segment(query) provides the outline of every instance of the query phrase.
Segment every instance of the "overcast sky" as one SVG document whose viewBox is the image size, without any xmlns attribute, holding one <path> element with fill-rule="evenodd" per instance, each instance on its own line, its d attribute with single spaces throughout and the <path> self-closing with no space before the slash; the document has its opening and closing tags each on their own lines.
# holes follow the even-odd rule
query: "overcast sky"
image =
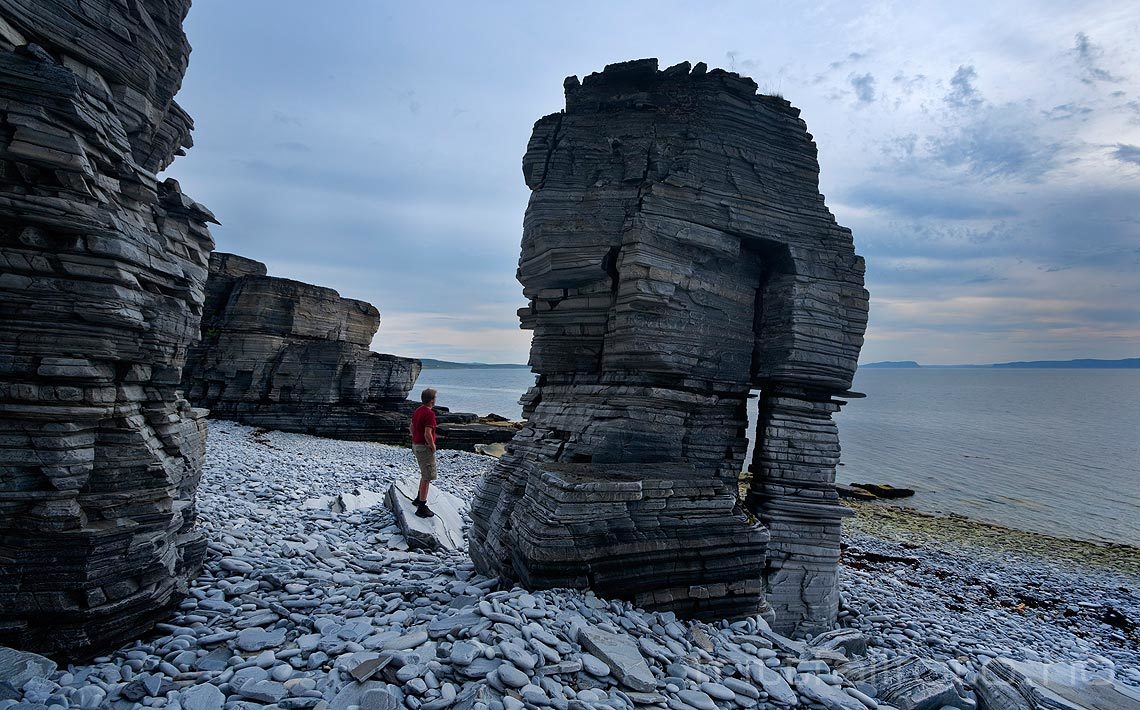
<svg viewBox="0 0 1140 710">
<path fill-rule="evenodd" d="M 867 258 L 872 313 L 862 360 L 912 359 L 933 364 L 1025 359 L 1140 356 L 1140 43 L 1140 4 L 1129 2 L 753 2 L 389 3 L 372 0 L 196 0 L 185 25 L 194 49 L 179 101 L 196 118 L 195 147 L 168 171 L 223 222 L 213 230 L 218 249 L 265 261 L 271 274 L 317 283 L 377 305 L 383 317 L 373 349 L 404 355 L 459 360 L 526 362 L 530 333 L 518 330 L 515 310 L 526 303 L 514 278 L 527 196 L 519 165 L 534 121 L 563 107 L 562 80 L 623 60 L 658 56 L 663 67 L 686 59 L 741 72 L 800 108 L 819 146 L 822 191 L 839 222 L 854 231 L 857 251 Z"/>
</svg>

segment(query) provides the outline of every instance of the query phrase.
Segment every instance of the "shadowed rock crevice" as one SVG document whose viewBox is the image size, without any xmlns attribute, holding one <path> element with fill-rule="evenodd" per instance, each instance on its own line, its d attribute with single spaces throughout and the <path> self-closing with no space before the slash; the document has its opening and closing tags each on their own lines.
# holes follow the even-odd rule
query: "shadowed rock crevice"
<svg viewBox="0 0 1140 710">
<path fill-rule="evenodd" d="M 755 82 L 735 74 L 683 64 L 658 72 L 656 59 L 607 66 L 604 72 L 566 81 L 566 110 L 537 121 L 522 167 L 532 194 L 525 217 L 518 277 L 531 304 L 519 312 L 523 328 L 533 330 L 530 364 L 540 376 L 523 400 L 527 424 L 477 492 L 473 506 L 472 555 L 480 569 L 534 586 L 586 586 L 651 607 L 707 617 L 771 614 L 764 590 L 774 602 L 778 627 L 801 634 L 828 626 L 835 619 L 838 512 L 832 505 L 836 443 L 831 395 L 849 389 L 868 314 L 862 259 L 854 254 L 850 231 L 836 224 L 819 193 L 816 149 L 797 110 L 780 98 L 757 95 Z M 746 516 L 737 489 L 747 447 L 747 400 L 755 387 L 766 392 L 748 506 L 764 524 Z"/>
</svg>

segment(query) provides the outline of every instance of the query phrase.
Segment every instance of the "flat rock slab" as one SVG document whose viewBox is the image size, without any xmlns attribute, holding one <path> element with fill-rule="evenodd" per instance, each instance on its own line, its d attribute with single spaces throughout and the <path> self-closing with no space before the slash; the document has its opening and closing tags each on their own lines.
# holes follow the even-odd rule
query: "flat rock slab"
<svg viewBox="0 0 1140 710">
<path fill-rule="evenodd" d="M 1053 664 L 998 658 L 987 663 L 982 669 L 975 687 L 983 707 L 1007 710 L 1133 710 L 1140 707 L 1140 691 L 1115 682 L 1108 678 L 1066 663 Z"/>
<path fill-rule="evenodd" d="M 50 659 L 37 654 L 0 646 L 0 683 L 8 683 L 12 688 L 19 689 L 29 680 L 33 678 L 44 678 L 55 672 L 57 664 Z"/>
<path fill-rule="evenodd" d="M 411 548 L 430 550 L 457 550 L 466 549 L 462 511 L 466 505 L 458 498 L 432 484 L 428 496 L 428 506 L 436 515 L 431 518 L 421 518 L 416 515 L 416 508 L 413 502 L 418 495 L 419 479 L 405 479 L 390 486 L 385 497 L 385 502 L 395 516 L 397 524 Z"/>
<path fill-rule="evenodd" d="M 901 710 L 938 710 L 944 707 L 955 707 L 971 710 L 974 704 L 961 696 L 958 679 L 945 664 L 921 659 L 913 655 L 904 655 L 878 661 L 857 661 L 840 666 L 839 672 L 850 680 L 866 682 L 875 687 L 877 691 L 876 700 L 885 702 Z"/>
<path fill-rule="evenodd" d="M 582 626 L 578 632 L 578 642 L 587 650 L 605 663 L 614 677 L 632 690 L 643 692 L 650 692 L 656 690 L 656 681 L 640 652 L 637 645 L 630 637 L 611 633 L 592 627 Z"/>
<path fill-rule="evenodd" d="M 828 684 L 817 676 L 810 673 L 798 673 L 795 678 L 796 690 L 804 697 L 813 703 L 817 703 L 833 710 L 867 710 L 865 705 L 839 688 Z"/>
</svg>

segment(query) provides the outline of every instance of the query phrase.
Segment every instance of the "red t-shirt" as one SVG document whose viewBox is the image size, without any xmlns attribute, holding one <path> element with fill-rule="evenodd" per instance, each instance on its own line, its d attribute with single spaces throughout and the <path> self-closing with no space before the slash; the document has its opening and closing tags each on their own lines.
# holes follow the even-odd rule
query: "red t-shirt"
<svg viewBox="0 0 1140 710">
<path fill-rule="evenodd" d="M 412 444 L 428 444 L 424 430 L 429 427 L 434 429 L 437 425 L 436 416 L 432 408 L 422 404 L 413 414 L 411 422 L 412 438 Z"/>
</svg>

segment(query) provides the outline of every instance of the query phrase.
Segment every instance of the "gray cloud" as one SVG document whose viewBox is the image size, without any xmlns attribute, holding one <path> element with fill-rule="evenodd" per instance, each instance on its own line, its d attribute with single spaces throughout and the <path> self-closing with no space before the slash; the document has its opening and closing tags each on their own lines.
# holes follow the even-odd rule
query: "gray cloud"
<svg viewBox="0 0 1140 710">
<path fill-rule="evenodd" d="M 854 89 L 858 103 L 871 103 L 875 101 L 875 78 L 869 72 L 861 75 L 853 75 L 849 80 L 851 85 Z"/>
<path fill-rule="evenodd" d="M 1073 102 L 1057 105 L 1052 108 L 1042 112 L 1045 117 L 1051 120 L 1062 121 L 1086 117 L 1094 112 L 1091 107 L 1079 105 Z"/>
<path fill-rule="evenodd" d="M 1120 83 L 1124 78 L 1114 74 L 1102 66 L 1100 62 L 1103 56 L 1103 50 L 1098 46 L 1093 44 L 1087 34 L 1079 31 L 1075 36 L 1075 45 L 1072 51 L 1075 55 L 1080 72 L 1082 81 L 1088 84 L 1100 82 Z"/>
<path fill-rule="evenodd" d="M 1114 158 L 1122 162 L 1130 163 L 1136 165 L 1140 165 L 1140 146 L 1125 144 L 1118 144 L 1112 154 Z"/>
<path fill-rule="evenodd" d="M 1034 132 L 1021 126 L 1009 126 L 1008 122 L 996 120 L 995 111 L 989 111 L 986 116 L 944 134 L 928 139 L 929 154 L 932 159 L 948 167 L 965 169 L 971 175 L 983 178 L 1011 178 L 1028 181 L 1038 181 L 1053 168 L 1061 146 L 1057 143 L 1044 140 Z"/>
<path fill-rule="evenodd" d="M 1001 218 L 1016 215 L 1017 211 L 1014 207 L 961 191 L 951 192 L 923 188 L 909 189 L 899 186 L 887 186 L 880 182 L 857 185 L 845 196 L 848 203 L 879 209 L 897 216 L 913 218 L 929 217 L 950 220 L 969 220 L 983 218 Z"/>
<path fill-rule="evenodd" d="M 977 75 L 975 68 L 971 65 L 967 66 L 963 65 L 958 67 L 950 82 L 951 89 L 944 98 L 945 102 L 957 108 L 971 108 L 979 105 L 984 101 L 974 85 Z"/>
</svg>

